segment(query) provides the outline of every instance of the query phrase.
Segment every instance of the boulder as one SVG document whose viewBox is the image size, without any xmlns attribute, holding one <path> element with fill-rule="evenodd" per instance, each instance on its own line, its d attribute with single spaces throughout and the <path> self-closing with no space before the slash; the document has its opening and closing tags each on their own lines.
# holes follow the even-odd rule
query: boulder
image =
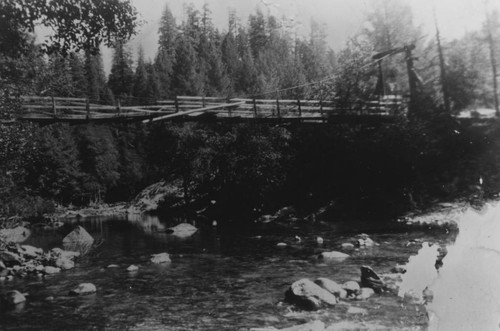
<svg viewBox="0 0 500 331">
<path fill-rule="evenodd" d="M 140 193 L 136 197 L 132 202 L 127 210 L 128 213 L 133 214 L 140 214 L 157 210 L 160 204 L 163 203 L 172 206 L 184 199 L 183 189 L 182 183 L 179 181 L 172 183 L 168 183 L 163 180 L 154 184 L 153 184 L 146 188 Z"/>
<path fill-rule="evenodd" d="M 75 263 L 73 261 L 66 257 L 60 257 L 55 261 L 55 265 L 60 268 L 64 270 L 68 270 L 73 268 L 75 267 Z"/>
<path fill-rule="evenodd" d="M 286 247 L 288 246 L 286 243 L 282 242 L 278 243 L 275 245 L 278 247 L 283 247 L 281 248 Z"/>
<path fill-rule="evenodd" d="M 391 272 L 395 273 L 399 273 L 402 274 L 406 273 L 406 266 L 397 264 L 397 265 L 394 266 L 391 270 Z"/>
<path fill-rule="evenodd" d="M 16 226 L 18 227 L 10 228 L 0 229 L 0 237 L 3 237 L 7 242 L 18 243 L 25 241 L 31 234 L 30 230 L 22 226 Z"/>
<path fill-rule="evenodd" d="M 50 266 L 45 266 L 43 270 L 45 274 L 52 274 L 59 273 L 61 270 L 62 269 Z"/>
<path fill-rule="evenodd" d="M 342 243 L 341 246 L 342 249 L 347 250 L 353 250 L 355 246 L 353 245 L 355 244 L 349 243 Z"/>
<path fill-rule="evenodd" d="M 152 262 L 156 264 L 166 263 L 170 263 L 171 261 L 170 257 L 168 253 L 158 253 L 160 254 L 156 254 L 152 255 L 151 260 L 150 258 L 151 262 Z"/>
<path fill-rule="evenodd" d="M 365 300 L 369 298 L 375 294 L 375 292 L 372 288 L 362 287 L 360 290 L 359 294 L 354 298 L 357 300 Z"/>
<path fill-rule="evenodd" d="M 3 250 L 5 251 L 0 251 L 0 260 L 8 266 L 17 265 L 21 264 L 23 261 L 22 257 L 19 255 L 15 253 L 9 251 Z"/>
<path fill-rule="evenodd" d="M 12 290 L 14 291 L 9 291 L 4 295 L 4 299 L 7 304 L 10 305 L 16 305 L 22 303 L 26 301 L 26 297 L 20 292 L 16 290 Z"/>
<path fill-rule="evenodd" d="M 83 227 L 79 226 L 78 226 L 62 240 L 64 244 L 83 243 L 93 243 L 94 239 L 93 238 Z"/>
<path fill-rule="evenodd" d="M 347 294 L 346 290 L 343 289 L 341 285 L 332 280 L 328 279 L 329 278 L 320 277 L 315 280 L 315 283 L 324 289 L 333 294 L 337 297 L 340 298 L 346 298 Z"/>
<path fill-rule="evenodd" d="M 371 288 L 375 290 L 375 292 L 380 293 L 385 287 L 385 283 L 380 277 L 371 267 L 367 266 L 362 266 L 361 269 L 361 286 Z"/>
<path fill-rule="evenodd" d="M 188 223 L 182 223 L 167 229 L 166 232 L 171 235 L 180 238 L 188 238 L 192 236 L 198 229 L 192 225 Z"/>
<path fill-rule="evenodd" d="M 80 252 L 74 251 L 63 250 L 60 248 L 54 248 L 50 251 L 51 255 L 53 255 L 59 257 L 60 257 L 71 259 L 75 259 L 73 258 L 78 257 L 81 255 Z"/>
<path fill-rule="evenodd" d="M 0 263 L 0 277 L 6 277 L 8 275 L 9 271 L 5 265 L 1 260 Z"/>
<path fill-rule="evenodd" d="M 73 295 L 74 296 L 91 294 L 96 292 L 96 287 L 94 284 L 90 283 L 81 283 L 76 288 L 69 291 L 69 295 Z"/>
<path fill-rule="evenodd" d="M 371 247 L 377 244 L 366 234 L 363 233 L 356 236 L 355 239 L 354 243 L 359 247 Z"/>
<path fill-rule="evenodd" d="M 3 262 L 6 266 L 10 267 L 21 264 L 25 261 L 24 260 L 21 256 L 15 253 L 8 251 L 0 251 L 0 261 L 4 261 Z"/>
<path fill-rule="evenodd" d="M 368 313 L 366 309 L 357 307 L 350 306 L 347 311 L 347 314 L 355 314 L 366 315 Z"/>
<path fill-rule="evenodd" d="M 428 287 L 426 287 L 423 291 L 422 296 L 423 298 L 425 303 L 432 303 L 434 296 L 433 291 Z"/>
<path fill-rule="evenodd" d="M 320 258 L 331 260 L 336 260 L 340 261 L 344 260 L 349 257 L 349 255 L 341 252 L 335 251 L 331 251 L 329 252 L 323 252 L 319 255 L 319 259 Z"/>
<path fill-rule="evenodd" d="M 334 295 L 308 279 L 301 279 L 292 284 L 285 294 L 285 301 L 296 305 L 300 308 L 307 310 L 316 310 L 321 308 L 324 306 L 332 306 L 338 303 L 338 299 Z"/>
<path fill-rule="evenodd" d="M 356 296 L 360 293 L 361 289 L 361 288 L 358 282 L 354 281 L 348 281 L 342 285 L 342 288 L 347 292 L 347 296 L 349 297 Z"/>
<path fill-rule="evenodd" d="M 126 270 L 129 272 L 133 272 L 139 270 L 139 267 L 135 265 L 130 265 Z"/>
<path fill-rule="evenodd" d="M 22 254 L 26 256 L 31 258 L 35 258 L 43 254 L 43 250 L 41 248 L 37 248 L 29 245 L 22 245 L 20 246 Z"/>
</svg>

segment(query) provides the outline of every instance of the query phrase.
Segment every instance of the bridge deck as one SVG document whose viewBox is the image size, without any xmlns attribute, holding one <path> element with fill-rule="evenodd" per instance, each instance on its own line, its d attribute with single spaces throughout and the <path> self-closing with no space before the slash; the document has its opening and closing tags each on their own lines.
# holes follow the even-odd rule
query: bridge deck
<svg viewBox="0 0 500 331">
<path fill-rule="evenodd" d="M 23 97 L 23 112 L 17 120 L 36 122 L 44 124 L 63 122 L 74 124 L 93 122 L 101 123 L 112 122 L 129 122 L 140 121 L 147 123 L 158 121 L 247 121 L 251 120 L 265 122 L 300 122 L 323 123 L 334 120 L 346 120 L 353 119 L 364 120 L 390 118 L 405 112 L 405 107 L 401 100 L 376 101 L 368 103 L 360 109 L 344 109 L 335 107 L 332 102 L 317 100 L 287 100 L 257 99 L 202 97 L 181 96 L 171 100 L 159 101 L 153 105 L 121 106 L 119 102 L 114 106 L 89 103 L 87 99 L 78 98 L 30 97 Z"/>
</svg>

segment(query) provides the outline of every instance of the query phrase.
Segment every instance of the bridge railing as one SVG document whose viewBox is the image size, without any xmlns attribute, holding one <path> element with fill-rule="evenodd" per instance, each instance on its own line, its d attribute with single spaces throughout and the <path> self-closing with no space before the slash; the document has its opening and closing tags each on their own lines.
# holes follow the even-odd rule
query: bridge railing
<svg viewBox="0 0 500 331">
<path fill-rule="evenodd" d="M 241 118 L 299 120 L 324 121 L 337 115 L 380 115 L 396 115 L 405 110 L 404 102 L 401 97 L 387 96 L 378 100 L 364 102 L 354 108 L 339 107 L 337 101 L 315 100 L 272 99 L 238 98 L 187 96 L 178 96 L 171 100 L 157 100 L 155 104 L 143 105 L 129 105 L 129 102 L 125 101 L 126 106 L 121 105 L 120 99 L 117 99 L 115 105 L 105 105 L 91 102 L 85 98 L 71 98 L 49 97 L 26 96 L 22 97 L 24 110 L 23 119 L 37 121 L 53 120 L 82 121 L 80 120 L 123 118 L 142 120 L 161 116 L 167 119 L 181 116 L 187 118 L 208 115 L 224 118 L 236 117 Z"/>
</svg>

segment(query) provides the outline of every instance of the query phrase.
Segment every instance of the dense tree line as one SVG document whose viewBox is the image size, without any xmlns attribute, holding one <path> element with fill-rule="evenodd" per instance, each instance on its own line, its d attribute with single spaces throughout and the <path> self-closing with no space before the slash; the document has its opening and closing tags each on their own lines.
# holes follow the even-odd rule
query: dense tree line
<svg viewBox="0 0 500 331">
<path fill-rule="evenodd" d="M 454 113 L 469 107 L 493 107 L 494 101 L 490 58 L 499 47 L 489 48 L 485 38 L 490 32 L 498 41 L 500 34 L 498 18 L 493 15 L 483 30 L 472 32 L 457 40 L 443 42 L 446 59 L 445 80 L 440 81 L 437 51 L 434 40 L 428 42 L 413 23 L 410 7 L 401 1 L 384 0 L 367 15 L 367 24 L 336 54 L 327 46 L 325 30 L 319 23 L 311 22 L 309 37 L 299 38 L 279 19 L 256 10 L 244 23 L 234 12 L 230 13 L 227 28 L 221 31 L 214 26 L 208 5 L 199 9 L 187 4 L 183 22 L 177 22 L 168 7 L 164 9 L 159 30 L 158 50 L 154 59 L 145 59 L 143 49 L 131 50 L 122 35 L 115 40 L 111 71 L 107 77 L 104 71 L 102 58 L 93 47 L 71 47 L 63 42 L 55 45 L 59 52 L 47 53 L 48 46 L 35 45 L 28 29 L 22 29 L 14 19 L 8 31 L 19 33 L 13 41 L 20 51 L 13 56 L 2 48 L 0 55 L 0 121 L 0 215 L 39 215 L 52 209 L 55 203 L 82 205 L 130 200 L 144 187 L 161 179 L 181 183 L 187 201 L 215 200 L 225 213 L 273 210 L 287 203 L 311 210 L 332 200 L 342 200 L 344 204 L 372 204 L 393 212 L 427 203 L 435 198 L 457 197 L 460 193 L 477 191 L 478 176 L 488 177 L 481 189 L 491 193 L 499 189 L 500 182 L 494 170 L 498 162 L 496 141 L 500 128 L 493 126 L 486 132 L 458 125 L 443 109 L 443 85 L 447 88 Z M 387 94 L 407 93 L 408 83 L 404 53 L 385 58 L 379 69 L 371 58 L 374 53 L 406 45 L 415 43 L 416 69 L 420 76 L 422 118 L 409 121 L 403 117 L 395 123 L 376 126 L 356 125 L 331 125 L 320 127 L 287 127 L 250 124 L 181 124 L 171 123 L 147 126 L 139 124 L 69 126 L 62 124 L 43 127 L 11 121 L 20 110 L 20 95 L 31 94 L 89 98 L 92 103 L 114 104 L 118 99 L 123 103 L 146 104 L 180 95 L 217 96 L 243 96 L 328 99 L 343 107 L 362 107 L 366 100 L 376 98 L 381 89 Z M 0 11 L 13 10 L 7 1 Z"/>
</svg>

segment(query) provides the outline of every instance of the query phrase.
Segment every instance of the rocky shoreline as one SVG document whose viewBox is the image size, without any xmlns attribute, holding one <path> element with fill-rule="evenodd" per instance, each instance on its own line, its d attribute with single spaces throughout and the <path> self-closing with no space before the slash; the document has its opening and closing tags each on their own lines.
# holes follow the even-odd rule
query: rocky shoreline
<svg viewBox="0 0 500 331">
<path fill-rule="evenodd" d="M 77 229 L 76 239 L 63 240 L 61 247 L 45 252 L 39 248 L 20 244 L 29 233 L 30 228 L 19 226 L 14 228 L 0 230 L 0 282 L 17 277 L 23 278 L 29 276 L 42 277 L 73 268 L 85 247 L 89 248 L 92 244 L 84 229 Z M 357 281 L 347 281 L 342 284 L 322 276 L 312 281 L 306 278 L 298 280 L 291 285 L 283 301 L 300 309 L 313 310 L 352 301 L 366 300 L 382 293 L 396 295 L 398 283 L 405 268 L 397 265 L 390 275 L 378 275 L 370 266 L 361 266 L 361 279 Z M 83 218 L 97 216 L 127 215 L 159 205 L 163 199 L 157 197 L 161 195 L 156 187 L 140 197 L 134 203 L 96 206 L 77 210 L 60 208 L 56 213 L 46 216 L 48 226 L 61 226 L 63 219 Z M 306 216 L 299 215 L 291 206 L 283 208 L 271 215 L 263 215 L 254 221 L 255 225 L 287 227 L 293 226 L 297 222 L 322 222 L 323 217 L 333 205 L 333 203 Z M 467 205 L 458 203 L 456 204 L 439 204 L 428 213 L 410 214 L 398 221 L 425 224 L 441 224 L 454 222 Z M 352 238 L 352 242 L 346 242 L 341 245 L 342 250 L 357 248 L 361 249 L 377 245 L 367 234 L 359 234 Z M 12 291 L 3 295 L 3 301 L 12 306 L 23 301 L 24 293 Z M 342 252 L 322 250 L 318 257 L 325 259 L 342 259 L 350 256 Z M 80 284 L 71 295 L 94 293 L 96 288 L 86 284 Z M 192 235 L 196 230 L 186 226 L 169 229 L 170 233 Z M 152 256 L 151 263 L 162 263 L 171 261 L 167 254 L 166 256 Z M 363 310 L 356 310 L 356 306 L 349 306 L 350 314 L 363 314 Z M 306 330 L 314 324 L 309 323 L 292 330 Z M 136 272 L 141 266 L 131 265 L 126 272 Z M 324 330 L 316 322 L 314 330 Z M 79 246 L 68 245 L 68 242 L 78 242 Z M 317 243 L 320 247 L 322 238 L 316 238 Z"/>
</svg>

